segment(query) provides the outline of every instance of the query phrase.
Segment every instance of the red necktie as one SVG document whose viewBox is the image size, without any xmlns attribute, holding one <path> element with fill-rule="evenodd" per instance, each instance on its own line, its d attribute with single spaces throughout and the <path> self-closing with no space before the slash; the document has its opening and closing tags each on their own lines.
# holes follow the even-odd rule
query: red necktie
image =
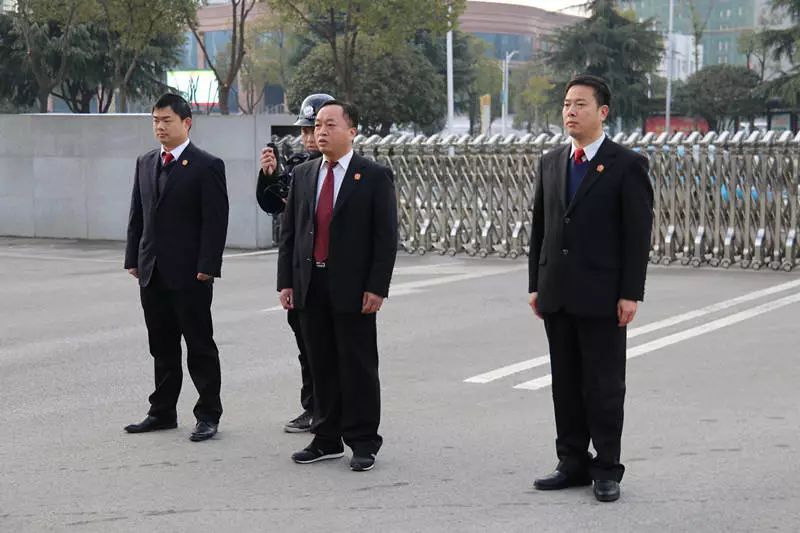
<svg viewBox="0 0 800 533">
<path fill-rule="evenodd" d="M 316 231 L 314 245 L 314 260 L 317 262 L 325 262 L 328 257 L 330 234 L 330 225 L 332 217 L 334 205 L 334 174 L 333 170 L 337 163 L 333 161 L 329 161 L 327 170 L 317 204 L 316 215 Z"/>
<path fill-rule="evenodd" d="M 170 152 L 164 152 L 162 153 L 163 165 L 165 166 L 169 164 L 169 163 L 173 161 L 174 157 Z"/>
<path fill-rule="evenodd" d="M 574 153 L 574 156 L 573 154 L 575 164 L 579 164 L 583 163 L 583 159 L 585 155 L 585 152 L 583 148 L 577 148 Z"/>
</svg>

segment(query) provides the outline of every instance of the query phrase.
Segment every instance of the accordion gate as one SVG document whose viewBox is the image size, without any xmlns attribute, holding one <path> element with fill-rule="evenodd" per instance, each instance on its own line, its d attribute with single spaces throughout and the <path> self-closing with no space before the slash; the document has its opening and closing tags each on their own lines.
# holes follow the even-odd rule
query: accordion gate
<svg viewBox="0 0 800 533">
<path fill-rule="evenodd" d="M 648 156 L 655 197 L 651 255 L 652 263 L 752 268 L 793 269 L 798 260 L 798 227 L 800 155 L 800 134 L 770 132 L 706 134 L 696 132 L 686 136 L 679 132 L 669 139 L 666 134 L 618 134 L 613 140 Z M 393 168 L 397 190 L 400 244 L 409 253 L 461 254 L 515 258 L 527 254 L 536 175 L 540 156 L 568 140 L 562 135 L 545 135 L 520 137 L 418 136 L 356 137 L 355 151 Z M 299 149 L 299 139 L 285 138 L 281 142 Z"/>
</svg>

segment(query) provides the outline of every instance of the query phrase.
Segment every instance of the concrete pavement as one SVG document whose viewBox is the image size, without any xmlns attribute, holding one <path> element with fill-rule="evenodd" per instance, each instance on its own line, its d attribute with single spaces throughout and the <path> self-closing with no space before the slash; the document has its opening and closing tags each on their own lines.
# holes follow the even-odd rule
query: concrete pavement
<svg viewBox="0 0 800 533">
<path fill-rule="evenodd" d="M 800 316 L 800 278 L 797 274 L 652 267 L 646 297 L 629 339 L 628 390 L 622 461 L 628 466 L 620 502 L 597 504 L 588 487 L 547 494 L 531 489 L 532 479 L 554 467 L 552 403 L 546 380 L 548 365 L 532 364 L 548 352 L 543 328 L 526 307 L 526 261 L 400 255 L 391 296 L 379 318 L 384 444 L 373 472 L 351 473 L 346 459 L 305 466 L 292 464 L 290 453 L 306 445 L 310 436 L 283 434 L 281 425 L 299 412 L 299 371 L 288 325 L 277 305 L 274 253 L 230 253 L 215 289 L 215 330 L 222 357 L 224 413 L 218 437 L 206 443 L 188 442 L 195 392 L 187 375 L 179 407 L 179 429 L 152 434 L 127 436 L 121 427 L 144 416 L 153 376 L 136 284 L 122 269 L 122 246 L 117 243 L 0 239 L 0 387 L 3 402 L 3 437 L 0 441 L 0 531 L 346 531 L 790 531 L 800 530 L 800 488 L 797 327 Z"/>
</svg>

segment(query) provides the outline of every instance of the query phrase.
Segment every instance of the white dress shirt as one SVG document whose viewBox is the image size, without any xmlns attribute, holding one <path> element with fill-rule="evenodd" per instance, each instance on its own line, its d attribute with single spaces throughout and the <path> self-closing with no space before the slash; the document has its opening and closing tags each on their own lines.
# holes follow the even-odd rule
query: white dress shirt
<svg viewBox="0 0 800 533">
<path fill-rule="evenodd" d="M 348 153 L 338 160 L 338 164 L 333 168 L 334 178 L 334 192 L 333 205 L 335 206 L 341 186 L 353 155 L 352 148 Z M 315 207 L 317 205 L 328 169 L 329 160 L 327 156 L 323 156 L 323 161 L 320 167 L 317 183 Z"/>
<path fill-rule="evenodd" d="M 163 164 L 163 159 L 164 153 L 168 152 L 172 154 L 173 158 L 173 161 L 177 161 L 185 149 L 190 143 L 190 139 L 186 138 L 188 139 L 183 143 L 172 150 L 167 150 L 162 144 L 161 148 L 161 152 L 160 156 Z"/>
<path fill-rule="evenodd" d="M 586 161 L 591 161 L 595 156 L 606 137 L 604 132 L 598 139 L 587 145 L 583 147 L 585 155 Z M 570 159 L 574 159 L 574 154 L 577 148 L 577 147 L 573 138 L 572 142 L 570 154 Z"/>
</svg>

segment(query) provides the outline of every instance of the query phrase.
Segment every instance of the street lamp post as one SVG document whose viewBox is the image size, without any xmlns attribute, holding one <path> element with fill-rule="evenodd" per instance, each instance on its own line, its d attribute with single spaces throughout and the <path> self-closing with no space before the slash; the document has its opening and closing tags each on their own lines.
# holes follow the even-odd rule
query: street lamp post
<svg viewBox="0 0 800 533">
<path fill-rule="evenodd" d="M 508 111 L 509 73 L 509 66 L 510 60 L 520 51 L 516 50 L 505 54 L 505 58 L 503 66 L 503 86 L 502 105 L 501 132 L 504 136 L 506 133 L 506 119 Z"/>
<path fill-rule="evenodd" d="M 669 3 L 668 41 L 667 46 L 667 75 L 665 121 L 665 130 L 669 137 L 671 130 L 671 108 L 673 65 L 673 29 L 674 7 L 674 0 L 670 0 Z"/>
<path fill-rule="evenodd" d="M 454 133 L 454 89 L 453 66 L 453 32 L 451 27 L 447 33 L 446 44 L 447 66 L 446 64 L 447 76 L 447 125 L 446 129 L 449 134 Z M 449 13 L 452 14 L 452 6 L 449 6 Z"/>
</svg>

